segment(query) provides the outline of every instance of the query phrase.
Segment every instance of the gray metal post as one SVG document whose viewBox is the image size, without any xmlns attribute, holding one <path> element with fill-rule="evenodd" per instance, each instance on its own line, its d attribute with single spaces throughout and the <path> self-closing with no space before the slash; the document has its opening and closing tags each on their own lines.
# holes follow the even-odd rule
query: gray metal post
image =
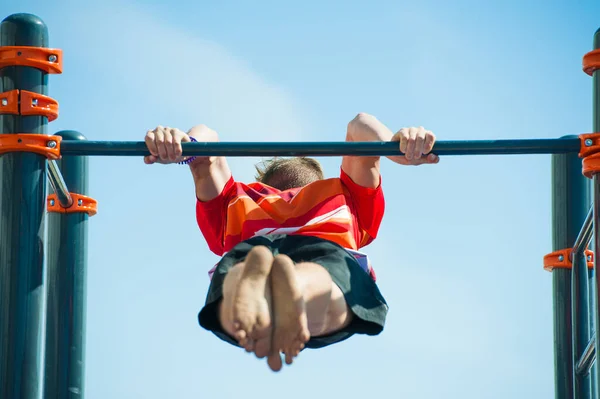
<svg viewBox="0 0 600 399">
<path fill-rule="evenodd" d="M 45 353 L 44 399 L 84 398 L 85 362 L 86 279 L 87 259 L 87 243 L 88 217 L 87 213 L 49 213 L 48 218 L 47 292 L 46 348 Z M 88 188 L 87 175 L 88 158 L 83 156 L 68 156 L 62 158 L 58 164 L 67 187 L 73 193 L 86 195 Z M 63 131 L 56 134 L 68 140 L 85 140 L 85 136 L 73 131 Z"/>
<path fill-rule="evenodd" d="M 0 188 L 0 399 L 38 399 L 40 390 L 41 354 L 41 333 L 43 310 L 44 216 L 46 190 L 46 158 L 40 154 L 14 152 L 0 156 L 0 174 L 2 181 Z M 48 47 L 48 33 L 45 24 L 38 17 L 28 14 L 16 14 L 6 18 L 0 25 L 0 46 L 23 46 Z M 0 93 L 17 89 L 46 94 L 47 90 L 47 74 L 39 69 L 23 66 L 8 66 L 0 69 Z M 47 118 L 40 116 L 0 115 L 0 134 L 31 133 L 46 134 Z"/>
<path fill-rule="evenodd" d="M 598 268 L 600 264 L 598 249 L 600 246 L 600 183 L 598 175 L 596 174 L 592 178 L 593 184 L 594 231 L 593 247 L 595 251 L 594 274 L 594 284 L 593 291 L 595 298 L 594 315 L 596 331 L 596 345 L 597 351 L 600 347 L 600 332 L 597 330 L 600 325 L 600 307 L 598 303 L 598 299 L 600 294 L 600 276 Z M 593 74 L 592 80 L 593 94 L 593 128 L 594 132 L 600 132 L 600 70 L 596 70 Z M 597 395 L 598 384 L 600 377 L 600 368 L 596 362 L 595 368 L 594 381 L 593 385 L 595 386 Z M 594 49 L 600 49 L 600 28 L 595 32 L 593 44 Z"/>
<path fill-rule="evenodd" d="M 582 175 L 581 160 L 576 153 L 570 154 L 557 154 L 552 156 L 552 179 L 553 237 L 553 250 L 572 248 L 586 217 L 590 204 L 584 200 L 589 197 L 589 181 Z M 578 391 L 585 390 L 589 384 L 584 377 L 581 382 L 575 385 L 574 380 L 574 366 L 575 360 L 572 348 L 574 338 L 572 328 L 572 292 L 571 269 L 557 269 L 553 271 L 554 341 L 555 363 L 555 399 L 569 399 L 574 398 L 574 390 L 577 386 Z M 580 297 L 576 297 L 576 308 L 587 307 L 587 296 L 585 305 Z M 579 357 L 587 344 L 587 340 L 580 349 L 578 345 Z"/>
</svg>

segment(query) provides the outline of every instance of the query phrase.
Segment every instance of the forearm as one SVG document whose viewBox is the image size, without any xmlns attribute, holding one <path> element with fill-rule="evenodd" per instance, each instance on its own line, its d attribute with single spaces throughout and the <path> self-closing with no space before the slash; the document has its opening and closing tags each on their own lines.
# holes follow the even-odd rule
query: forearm
<svg viewBox="0 0 600 399">
<path fill-rule="evenodd" d="M 224 157 L 199 157 L 189 164 L 194 181 L 197 200 L 205 202 L 215 198 L 220 194 L 231 176 L 231 172 Z M 218 134 L 213 130 L 203 125 L 199 125 L 192 128 L 188 133 L 189 136 L 193 137 L 199 142 L 219 142 Z"/>
<path fill-rule="evenodd" d="M 371 157 L 359 156 L 344 156 L 342 162 L 342 168 L 351 178 L 355 183 L 361 186 L 371 188 L 377 188 L 380 182 L 380 156 Z M 360 113 L 348 124 L 346 137 L 346 141 L 390 141 L 394 135 L 387 127 L 374 117 L 368 114 Z"/>
</svg>

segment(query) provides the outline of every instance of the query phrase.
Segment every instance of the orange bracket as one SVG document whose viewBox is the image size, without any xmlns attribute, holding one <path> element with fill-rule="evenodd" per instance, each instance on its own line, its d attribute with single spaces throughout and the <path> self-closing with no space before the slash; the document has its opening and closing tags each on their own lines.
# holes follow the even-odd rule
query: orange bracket
<svg viewBox="0 0 600 399">
<path fill-rule="evenodd" d="M 600 69 L 600 49 L 596 49 L 589 52 L 583 57 L 583 71 L 588 75 L 592 76 L 594 71 Z"/>
<path fill-rule="evenodd" d="M 556 251 L 549 254 L 544 257 L 544 270 L 551 271 L 556 268 L 565 268 L 572 269 L 572 256 L 573 248 L 568 248 L 570 249 L 565 249 Z M 593 268 L 594 264 L 594 252 L 590 250 L 586 250 L 585 252 L 587 263 L 587 268 Z"/>
<path fill-rule="evenodd" d="M 0 94 L 0 114 L 33 115 L 38 115 L 47 117 L 49 122 L 56 120 L 58 116 L 58 102 L 50 97 L 34 92 L 23 90 L 12 90 Z"/>
<path fill-rule="evenodd" d="M 580 134 L 581 147 L 580 148 L 579 157 L 583 159 L 582 166 L 583 164 L 583 174 L 590 179 L 595 174 L 600 172 L 600 133 Z"/>
<path fill-rule="evenodd" d="M 70 207 L 64 208 L 60 203 L 55 193 L 47 196 L 47 211 L 66 214 L 79 212 L 82 213 L 87 213 L 90 217 L 95 215 L 97 212 L 97 201 L 90 197 L 74 193 L 70 193 L 71 197 L 73 201 Z"/>
<path fill-rule="evenodd" d="M 2 46 L 0 49 L 0 68 L 12 66 L 25 66 L 39 69 L 49 74 L 62 74 L 62 50 L 41 47 L 19 46 Z"/>
<path fill-rule="evenodd" d="M 37 115 L 46 116 L 49 122 L 56 120 L 58 116 L 58 102 L 50 97 L 33 92 L 23 90 L 21 91 L 20 110 L 21 115 Z"/>
<path fill-rule="evenodd" d="M 12 90 L 6 92 L 0 93 L 0 114 L 19 114 L 19 90 Z"/>
<path fill-rule="evenodd" d="M 10 152 L 31 152 L 46 156 L 49 159 L 55 160 L 60 158 L 60 145 L 62 138 L 61 136 L 50 136 L 42 134 L 0 134 L 0 155 Z"/>
</svg>

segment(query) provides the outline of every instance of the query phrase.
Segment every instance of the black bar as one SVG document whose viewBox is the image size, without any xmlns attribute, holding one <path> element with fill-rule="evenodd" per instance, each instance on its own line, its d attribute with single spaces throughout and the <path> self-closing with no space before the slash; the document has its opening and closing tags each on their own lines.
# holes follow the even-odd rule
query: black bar
<svg viewBox="0 0 600 399">
<path fill-rule="evenodd" d="M 45 355 L 44 399 L 84 398 L 85 338 L 87 251 L 87 241 L 88 215 L 84 213 L 49 213 L 48 218 L 47 294 L 46 344 Z M 62 157 L 59 162 L 66 184 L 74 193 L 86 195 L 88 190 L 87 173 L 88 161 L 87 157 Z M 85 140 L 85 136 L 73 131 L 64 131 L 57 134 L 70 139 Z"/>
<path fill-rule="evenodd" d="M 0 174 L 2 182 L 0 192 L 0 399 L 38 399 L 40 391 L 41 371 L 41 335 L 43 315 L 44 216 L 46 189 L 46 157 L 32 153 L 8 153 L 0 156 Z M 25 46 L 48 47 L 48 28 L 38 17 L 28 14 L 16 14 L 6 18 L 0 25 L 0 46 Z M 0 92 L 18 89 L 47 95 L 47 75 L 39 69 L 20 66 L 10 66 L 0 69 Z M 47 127 L 46 117 L 36 116 L 0 115 L 0 134 L 28 133 L 45 134 Z"/>
<path fill-rule="evenodd" d="M 344 155 L 371 156 L 401 155 L 398 144 L 393 142 L 222 142 L 212 143 L 184 143 L 182 147 L 185 155 L 206 156 L 233 156 L 238 157 L 261 156 L 340 156 Z M 493 140 L 467 141 L 440 141 L 436 143 L 433 152 L 439 155 L 475 155 L 528 154 L 550 154 L 575 153 L 580 150 L 580 139 L 576 137 L 553 139 Z M 66 155 L 112 156 L 144 156 L 149 154 L 145 142 L 117 141 L 89 141 L 81 142 L 68 140 L 61 143 L 61 154 Z"/>
</svg>

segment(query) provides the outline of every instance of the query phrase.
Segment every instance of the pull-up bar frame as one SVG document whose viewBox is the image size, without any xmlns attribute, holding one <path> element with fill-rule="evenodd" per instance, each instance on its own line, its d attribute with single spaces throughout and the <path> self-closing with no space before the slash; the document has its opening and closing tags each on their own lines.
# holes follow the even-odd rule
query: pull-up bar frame
<svg viewBox="0 0 600 399">
<path fill-rule="evenodd" d="M 62 73 L 62 51 L 48 48 L 48 33 L 44 22 L 32 14 L 14 14 L 0 23 L 0 173 L 3 184 L 0 194 L 0 398 L 37 399 L 40 395 L 45 399 L 84 398 L 87 235 L 88 216 L 95 214 L 94 201 L 87 197 L 87 161 L 89 156 L 143 156 L 149 154 L 145 142 L 89 141 L 75 131 L 62 131 L 53 136 L 46 136 L 47 124 L 58 116 L 58 103 L 46 95 L 48 73 Z M 553 252 L 544 264 L 552 273 L 554 319 L 555 399 L 598 399 L 597 385 L 600 373 L 595 361 L 600 335 L 593 332 L 600 322 L 598 256 L 593 256 L 593 269 L 589 267 L 591 255 L 587 248 L 593 236 L 595 249 L 600 245 L 600 134 L 544 139 L 441 141 L 436 143 L 433 152 L 441 156 L 470 155 L 552 154 Z M 184 155 L 244 157 L 261 156 L 372 156 L 401 155 L 397 143 L 349 142 L 221 142 L 217 143 L 186 143 L 182 145 Z M 584 71 L 593 76 L 593 130 L 600 133 L 600 29 L 594 36 L 594 50 L 584 57 Z M 48 220 L 48 243 L 43 232 L 44 220 Z M 47 180 L 55 193 L 46 198 Z M 590 205 L 590 180 L 593 184 L 593 203 Z M 45 270 L 46 300 L 43 304 Z M 42 366 L 42 346 L 45 353 Z"/>
</svg>

